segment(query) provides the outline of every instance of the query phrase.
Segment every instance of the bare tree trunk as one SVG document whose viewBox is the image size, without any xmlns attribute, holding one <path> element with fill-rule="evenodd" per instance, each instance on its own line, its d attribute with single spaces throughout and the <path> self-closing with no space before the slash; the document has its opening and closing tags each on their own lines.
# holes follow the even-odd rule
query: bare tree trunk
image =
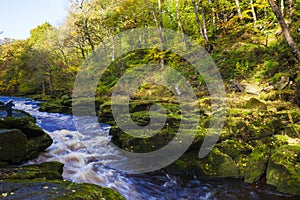
<svg viewBox="0 0 300 200">
<path fill-rule="evenodd" d="M 201 5 L 201 12 L 203 24 L 203 31 L 205 42 L 208 43 L 207 29 L 206 25 L 205 12 L 205 11 L 202 0 L 200 0 L 199 3 L 199 8 Z"/>
<path fill-rule="evenodd" d="M 251 8 L 254 22 L 255 25 L 257 21 L 257 15 L 256 17 L 255 9 L 253 4 L 253 0 L 250 0 Z"/>
<path fill-rule="evenodd" d="M 45 96 L 45 81 L 43 77 L 42 87 L 42 91 Z"/>
<path fill-rule="evenodd" d="M 284 0 L 281 0 L 280 5 L 281 12 L 284 17 Z"/>
<path fill-rule="evenodd" d="M 286 40 L 295 56 L 299 63 L 300 61 L 300 52 L 290 33 L 288 28 L 278 7 L 273 0 L 268 0 L 271 7 L 281 27 L 282 31 L 284 34 Z"/>
<path fill-rule="evenodd" d="M 242 14 L 240 7 L 239 0 L 235 0 L 236 5 L 237 9 L 238 15 L 241 21 L 243 19 Z"/>
<path fill-rule="evenodd" d="M 292 23 L 292 19 L 294 10 L 294 4 L 293 0 L 288 0 L 288 6 L 289 14 L 288 23 L 291 24 Z"/>
<path fill-rule="evenodd" d="M 186 38 L 185 36 L 183 27 L 181 21 L 179 9 L 179 0 L 176 0 L 176 13 L 178 24 L 179 31 L 181 32 L 183 41 L 185 46 L 186 46 Z"/>
<path fill-rule="evenodd" d="M 195 0 L 192 0 L 193 5 L 194 7 L 194 11 L 197 23 L 198 23 L 199 28 L 199 32 L 203 39 L 205 38 L 204 33 L 202 28 L 202 24 L 199 18 L 198 10 L 197 6 L 195 2 Z"/>
<path fill-rule="evenodd" d="M 163 53 L 164 47 L 164 40 L 162 30 L 163 26 L 162 17 L 162 7 L 161 0 L 158 0 L 159 15 L 157 18 L 157 15 L 156 15 L 154 10 L 152 8 L 152 12 L 154 20 L 156 24 L 159 37 L 160 41 L 160 49 Z M 161 67 L 164 67 L 164 57 L 162 56 L 161 55 L 160 62 Z"/>
</svg>

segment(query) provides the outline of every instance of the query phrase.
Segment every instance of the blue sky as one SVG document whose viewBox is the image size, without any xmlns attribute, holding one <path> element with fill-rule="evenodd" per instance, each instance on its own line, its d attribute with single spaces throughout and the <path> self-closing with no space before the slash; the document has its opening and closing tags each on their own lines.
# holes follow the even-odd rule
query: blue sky
<svg viewBox="0 0 300 200">
<path fill-rule="evenodd" d="M 45 22 L 48 22 L 53 25 L 57 26 L 62 23 L 64 19 L 68 12 L 69 0 L 2 0 L 0 4 L 0 32 L 3 31 L 0 35 L 0 39 L 7 38 L 20 39 L 24 39 L 30 37 L 30 30 Z"/>
</svg>

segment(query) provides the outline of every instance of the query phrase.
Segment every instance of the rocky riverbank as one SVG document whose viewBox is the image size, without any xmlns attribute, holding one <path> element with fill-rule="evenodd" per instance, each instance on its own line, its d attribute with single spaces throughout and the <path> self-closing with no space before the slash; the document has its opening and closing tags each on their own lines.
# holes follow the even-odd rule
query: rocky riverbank
<svg viewBox="0 0 300 200">
<path fill-rule="evenodd" d="M 16 166 L 24 162 L 38 157 L 39 153 L 46 150 L 53 142 L 50 136 L 35 124 L 35 119 L 26 112 L 17 110 L 13 110 L 13 117 L 5 117 L 5 112 L 1 113 L 0 124 L 0 198 L 15 199 L 99 199 L 124 199 L 122 196 L 112 189 L 90 184 L 77 184 L 63 180 L 62 176 L 63 170 L 63 164 L 56 162 L 43 163 L 38 165 Z"/>
<path fill-rule="evenodd" d="M 198 154 L 209 127 L 209 122 L 211 115 L 211 107 L 209 98 L 200 99 L 198 103 L 201 111 L 200 121 L 194 141 L 188 150 L 176 161 L 164 169 L 167 173 L 181 175 L 193 174 L 201 178 L 215 178 L 238 177 L 243 178 L 245 182 L 254 183 L 265 180 L 267 184 L 275 186 L 280 192 L 292 194 L 296 195 L 300 195 L 300 137 L 300 108 L 291 102 L 280 99 L 287 91 L 274 91 L 260 95 L 243 93 L 228 93 L 227 98 L 226 122 L 217 144 L 205 158 L 199 159 Z M 102 104 L 99 110 L 99 121 L 108 123 L 113 126 L 110 131 L 113 143 L 126 150 L 132 152 L 149 152 L 160 148 L 168 144 L 175 135 L 179 127 L 181 118 L 179 103 L 170 99 L 156 101 L 155 99 L 149 100 L 141 99 L 137 99 L 130 101 L 130 109 L 132 119 L 137 125 L 145 126 L 149 124 L 150 120 L 148 111 L 151 104 L 157 103 L 164 107 L 167 111 L 168 115 L 167 120 L 162 130 L 155 136 L 148 138 L 136 138 L 123 132 L 116 124 L 111 113 L 110 101 Z M 159 118 L 160 114 L 151 114 Z M 190 130 L 186 130 L 186 134 L 189 134 Z M 193 112 L 192 106 L 190 111 Z M 137 132 L 140 130 L 132 130 Z"/>
</svg>

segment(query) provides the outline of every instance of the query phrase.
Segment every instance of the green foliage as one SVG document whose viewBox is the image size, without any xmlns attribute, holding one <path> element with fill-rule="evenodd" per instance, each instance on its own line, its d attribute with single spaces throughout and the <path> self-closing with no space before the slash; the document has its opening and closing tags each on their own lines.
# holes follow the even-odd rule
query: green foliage
<svg viewBox="0 0 300 200">
<path fill-rule="evenodd" d="M 23 41 L 5 40 L 0 43 L 0 91 L 4 94 L 34 94 L 43 93 L 56 96 L 60 96 L 67 93 L 71 93 L 76 74 L 83 61 L 100 45 L 105 48 L 107 41 L 119 42 L 113 36 L 120 32 L 134 28 L 157 27 L 157 18 L 162 17 L 162 27 L 180 31 L 179 22 L 180 17 L 183 32 L 200 44 L 205 44 L 200 28 L 195 16 L 193 3 L 189 0 L 178 0 L 178 11 L 176 5 L 176 0 L 168 0 L 162 1 L 161 10 L 158 9 L 158 0 L 133 0 L 113 1 L 93 0 L 81 0 L 72 2 L 67 16 L 63 24 L 57 28 L 48 23 L 41 24 L 32 30 L 30 38 Z M 254 23 L 252 9 L 250 2 L 239 1 L 243 17 L 243 21 L 239 19 L 235 2 L 227 0 L 217 1 L 204 1 L 197 5 L 198 16 L 203 30 L 205 21 L 208 38 L 208 43 L 214 45 L 212 56 L 220 70 L 224 79 L 241 79 L 250 78 L 254 74 L 261 74 L 256 79 L 271 78 L 278 73 L 291 73 L 287 70 L 297 65 L 292 54 L 282 35 L 275 38 L 275 33 L 280 29 L 275 16 L 270 8 L 267 0 L 254 0 L 253 5 L 258 20 Z M 127 70 L 142 64 L 157 64 L 164 58 L 167 65 L 179 71 L 195 86 L 204 84 L 203 78 L 199 75 L 194 73 L 191 66 L 176 55 L 153 48 L 142 52 L 134 52 L 121 59 L 117 58 L 104 75 L 104 79 L 99 82 L 98 95 L 105 95 L 110 93 L 118 78 Z M 295 40 L 298 44 L 300 39 L 296 24 L 300 23 L 300 2 L 295 2 L 294 11 L 290 20 L 290 30 Z M 289 9 L 285 7 L 285 17 L 289 19 Z M 133 41 L 137 39 L 133 37 Z"/>
</svg>

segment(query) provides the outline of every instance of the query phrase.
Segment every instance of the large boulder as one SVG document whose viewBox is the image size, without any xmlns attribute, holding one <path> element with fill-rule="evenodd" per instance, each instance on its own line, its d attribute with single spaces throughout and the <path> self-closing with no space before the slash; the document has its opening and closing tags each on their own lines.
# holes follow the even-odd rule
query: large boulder
<svg viewBox="0 0 300 200">
<path fill-rule="evenodd" d="M 35 126 L 35 122 L 34 118 L 30 117 L 22 118 L 10 117 L 6 117 L 4 118 L 0 118 L 0 128 L 17 129 L 21 130 L 27 137 L 35 137 L 44 135 L 45 133 L 41 128 L 36 125 Z"/>
<path fill-rule="evenodd" d="M 24 161 L 36 158 L 40 153 L 50 146 L 53 142 L 50 136 L 46 133 L 40 127 L 35 124 L 35 118 L 29 114 L 23 111 L 13 112 L 14 117 L 10 117 L 0 118 L 0 162 L 2 161 L 7 162 L 11 164 L 18 164 Z"/>
<path fill-rule="evenodd" d="M 63 164 L 56 162 L 48 162 L 37 165 L 31 165 L 20 167 L 8 167 L 0 168 L 0 180 L 1 178 L 0 187 L 0 198 L 15 199 L 112 199 L 121 200 L 126 199 L 112 189 L 90 184 L 78 184 L 63 180 L 62 179 Z"/>
<path fill-rule="evenodd" d="M 276 187 L 281 192 L 293 194 L 300 195 L 300 145 L 285 145 L 276 150 L 271 157 L 268 163 L 267 175 L 267 183 Z"/>
<path fill-rule="evenodd" d="M 0 161 L 2 161 L 14 163 L 20 163 L 26 156 L 26 151 L 27 139 L 26 137 L 20 130 L 16 129 L 9 129 L 11 130 L 5 129 L 0 129 Z"/>
</svg>

